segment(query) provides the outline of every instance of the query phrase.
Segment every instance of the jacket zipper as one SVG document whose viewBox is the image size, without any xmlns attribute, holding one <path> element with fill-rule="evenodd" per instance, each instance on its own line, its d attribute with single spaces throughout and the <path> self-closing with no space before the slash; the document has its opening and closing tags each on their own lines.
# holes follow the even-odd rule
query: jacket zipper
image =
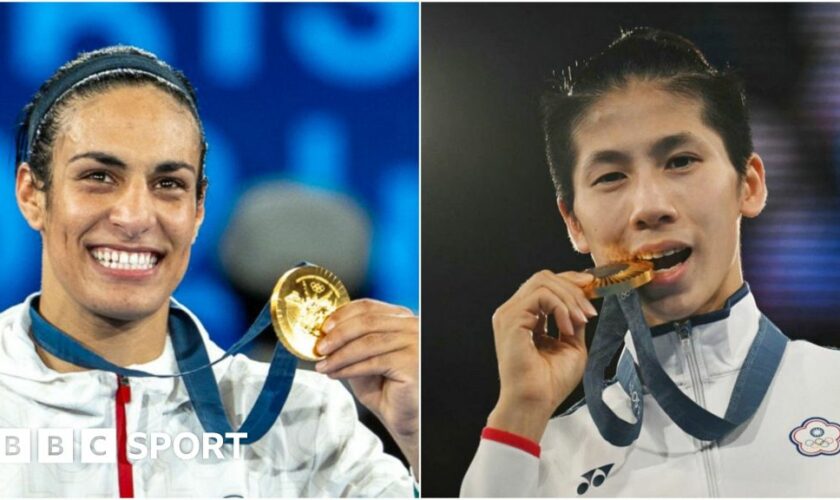
<svg viewBox="0 0 840 500">
<path fill-rule="evenodd" d="M 705 396 L 702 385 L 702 380 L 691 336 L 691 326 L 690 321 L 684 321 L 675 323 L 676 330 L 681 340 L 686 356 L 693 390 L 697 404 L 705 408 L 706 407 Z M 719 497 L 717 485 L 717 479 L 713 462 L 712 451 L 717 444 L 713 442 L 705 443 L 693 437 L 695 444 L 699 447 L 704 466 L 708 492 L 710 497 Z"/>
<path fill-rule="evenodd" d="M 119 494 L 120 498 L 134 498 L 133 483 L 133 473 L 132 466 L 127 457 L 127 436 L 126 413 L 125 405 L 131 401 L 131 389 L 128 377 L 118 375 L 118 384 L 116 393 L 117 459 Z"/>
</svg>

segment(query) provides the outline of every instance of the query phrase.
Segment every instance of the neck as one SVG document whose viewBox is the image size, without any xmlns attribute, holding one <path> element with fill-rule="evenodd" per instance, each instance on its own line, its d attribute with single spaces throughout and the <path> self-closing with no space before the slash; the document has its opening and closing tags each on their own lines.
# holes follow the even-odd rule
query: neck
<svg viewBox="0 0 840 500">
<path fill-rule="evenodd" d="M 63 304 L 45 292 L 41 294 L 38 310 L 44 319 L 100 356 L 119 366 L 147 363 L 159 357 L 163 351 L 167 335 L 168 307 L 164 307 L 149 316 L 131 320 L 114 319 L 83 309 L 76 304 Z M 83 371 L 88 369 L 65 361 L 45 351 L 41 347 L 36 345 L 36 352 L 47 367 L 59 372 Z"/>
<path fill-rule="evenodd" d="M 722 309 L 728 299 L 742 286 L 744 282 L 741 264 L 739 247 L 736 246 L 735 254 L 726 273 L 717 289 L 709 296 L 705 298 L 692 296 L 691 291 L 682 295 L 662 297 L 653 302 L 643 300 L 642 310 L 647 324 L 652 327 L 665 323 L 676 321 Z"/>
</svg>

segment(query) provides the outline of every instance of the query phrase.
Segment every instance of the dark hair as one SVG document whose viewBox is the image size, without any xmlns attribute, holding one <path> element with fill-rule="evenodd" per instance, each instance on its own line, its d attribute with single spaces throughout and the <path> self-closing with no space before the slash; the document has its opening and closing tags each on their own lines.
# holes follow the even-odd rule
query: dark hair
<svg viewBox="0 0 840 500">
<path fill-rule="evenodd" d="M 703 103 L 702 121 L 721 136 L 729 158 L 740 178 L 745 174 L 747 161 L 753 150 L 743 83 L 731 68 L 719 70 L 709 64 L 701 52 L 693 43 L 678 35 L 650 28 L 637 28 L 622 34 L 601 53 L 573 69 L 569 68 L 543 95 L 541 100 L 542 122 L 547 158 L 557 195 L 565 204 L 568 210 L 573 211 L 574 199 L 572 176 L 577 154 L 574 147 L 573 134 L 576 126 L 593 103 L 609 91 L 619 88 L 633 78 L 657 81 L 664 89 L 680 95 L 698 99 Z"/>
<path fill-rule="evenodd" d="M 77 57 L 61 66 L 51 77 L 44 82 L 28 104 L 22 110 L 17 132 L 15 170 L 24 162 L 28 162 L 42 189 L 48 192 L 51 184 L 51 166 L 54 144 L 60 124 L 59 118 L 64 110 L 74 99 L 88 97 L 119 86 L 137 86 L 150 84 L 169 94 L 190 110 L 198 125 L 200 136 L 200 157 L 198 174 L 197 199 L 203 197 L 207 182 L 204 167 L 207 145 L 203 126 L 198 114 L 195 90 L 183 73 L 172 68 L 154 54 L 135 47 L 118 45 L 81 53 Z M 58 85 L 67 83 L 65 79 L 83 66 L 122 56 L 128 59 L 142 59 L 145 64 L 157 69 L 153 73 L 128 67 L 97 72 L 73 85 L 65 92 L 57 96 L 52 104 L 41 101 L 50 98 Z M 49 107 L 42 113 L 36 111 L 45 104 Z M 168 77 L 159 76 L 157 72 Z"/>
</svg>

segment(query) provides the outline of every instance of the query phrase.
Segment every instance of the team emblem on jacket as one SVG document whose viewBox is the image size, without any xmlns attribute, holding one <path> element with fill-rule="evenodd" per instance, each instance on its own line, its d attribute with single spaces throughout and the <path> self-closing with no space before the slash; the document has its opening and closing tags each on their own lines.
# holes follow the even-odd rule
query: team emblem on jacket
<svg viewBox="0 0 840 500">
<path fill-rule="evenodd" d="M 591 470 L 582 475 L 584 481 L 580 483 L 577 489 L 578 495 L 582 495 L 588 491 L 590 486 L 597 487 L 601 486 L 606 479 L 610 471 L 614 465 L 614 463 L 610 463 Z"/>
<path fill-rule="evenodd" d="M 834 455 L 840 453 L 840 424 L 835 423 L 819 417 L 812 417 L 807 419 L 798 427 L 792 430 L 790 434 L 790 439 L 797 447 L 798 452 L 805 456 Z"/>
</svg>

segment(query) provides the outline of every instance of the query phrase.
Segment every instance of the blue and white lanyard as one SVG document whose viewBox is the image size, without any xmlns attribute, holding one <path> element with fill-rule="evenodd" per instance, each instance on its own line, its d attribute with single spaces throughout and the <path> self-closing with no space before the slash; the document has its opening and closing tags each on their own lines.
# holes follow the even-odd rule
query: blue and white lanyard
<svg viewBox="0 0 840 500">
<path fill-rule="evenodd" d="M 605 298 L 594 338 L 590 348 L 584 378 L 584 387 L 587 406 L 596 426 L 603 437 L 615 446 L 628 446 L 638 438 L 643 421 L 642 380 L 661 408 L 679 427 L 692 436 L 705 441 L 717 441 L 750 418 L 759 407 L 778 368 L 788 340 L 774 324 L 762 314 L 757 334 L 751 345 L 736 381 L 724 418 L 718 417 L 696 403 L 683 393 L 663 369 L 655 353 L 651 332 L 644 320 L 638 293 L 633 290 Z M 624 356 L 618 367 L 617 376 L 622 386 L 630 397 L 636 422 L 631 424 L 617 416 L 603 401 L 603 392 L 606 386 L 604 371 L 622 344 L 625 333 L 629 328 L 638 359 L 637 365 L 630 356 Z"/>
<path fill-rule="evenodd" d="M 30 305 L 31 328 L 34 341 L 49 353 L 65 361 L 81 367 L 108 371 L 127 377 L 183 378 L 192 404 L 205 431 L 226 436 L 226 442 L 233 442 L 227 435 L 234 432 L 224 410 L 217 382 L 212 369 L 213 365 L 239 352 L 250 342 L 271 326 L 270 307 L 267 303 L 244 336 L 238 341 L 221 357 L 211 363 L 202 337 L 197 327 L 185 310 L 171 303 L 168 320 L 169 332 L 180 373 L 168 374 L 155 374 L 139 370 L 120 367 L 101 357 L 44 319 L 38 312 L 38 297 Z M 249 414 L 236 432 L 247 435 L 238 441 L 245 444 L 256 442 L 272 427 L 290 392 L 298 360 L 278 342 L 275 348 L 266 380 Z"/>
</svg>

